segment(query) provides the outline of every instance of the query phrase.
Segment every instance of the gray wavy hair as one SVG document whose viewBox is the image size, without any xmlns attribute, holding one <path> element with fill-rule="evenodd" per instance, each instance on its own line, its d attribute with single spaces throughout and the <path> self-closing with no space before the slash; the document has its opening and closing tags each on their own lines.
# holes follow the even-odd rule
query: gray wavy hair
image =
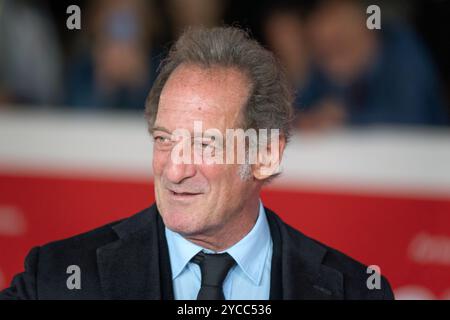
<svg viewBox="0 0 450 320">
<path fill-rule="evenodd" d="M 292 106 L 293 92 L 282 67 L 272 53 L 264 48 L 256 41 L 250 38 L 249 33 L 236 27 L 221 27 L 209 28 L 197 27 L 187 29 L 172 46 L 167 57 L 161 64 L 159 74 L 146 100 L 145 115 L 150 129 L 152 129 L 156 118 L 161 93 L 166 82 L 174 70 L 182 64 L 195 64 L 206 68 L 216 66 L 237 68 L 247 75 L 251 85 L 249 98 L 245 106 L 242 110 L 244 123 L 240 124 L 244 130 L 251 128 L 256 129 L 278 129 L 288 142 L 290 136 L 293 117 L 293 110 Z"/>
</svg>

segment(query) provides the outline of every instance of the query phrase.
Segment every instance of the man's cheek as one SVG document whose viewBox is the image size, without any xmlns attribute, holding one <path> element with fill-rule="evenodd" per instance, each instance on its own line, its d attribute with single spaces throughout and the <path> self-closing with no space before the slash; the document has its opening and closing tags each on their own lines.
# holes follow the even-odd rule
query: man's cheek
<svg viewBox="0 0 450 320">
<path fill-rule="evenodd" d="M 165 159 L 164 155 L 159 152 L 155 152 L 153 158 L 152 165 L 154 174 L 157 175 L 161 175 L 161 174 L 163 171 L 165 160 Z"/>
<path fill-rule="evenodd" d="M 203 164 L 200 169 L 203 175 L 208 178 L 209 181 L 216 181 L 220 179 L 222 177 L 226 177 L 229 173 L 229 165 L 223 164 Z"/>
</svg>

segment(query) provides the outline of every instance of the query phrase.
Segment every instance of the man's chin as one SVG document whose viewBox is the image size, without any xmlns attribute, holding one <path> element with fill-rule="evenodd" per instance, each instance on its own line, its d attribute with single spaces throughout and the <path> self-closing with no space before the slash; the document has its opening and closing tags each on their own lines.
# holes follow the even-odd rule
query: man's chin
<svg viewBox="0 0 450 320">
<path fill-rule="evenodd" d="M 172 212 L 167 212 L 164 214 L 162 216 L 165 226 L 172 231 L 176 232 L 182 235 L 189 235 L 198 232 L 199 228 L 192 217 L 192 215 L 186 212 L 181 213 L 174 211 Z"/>
</svg>

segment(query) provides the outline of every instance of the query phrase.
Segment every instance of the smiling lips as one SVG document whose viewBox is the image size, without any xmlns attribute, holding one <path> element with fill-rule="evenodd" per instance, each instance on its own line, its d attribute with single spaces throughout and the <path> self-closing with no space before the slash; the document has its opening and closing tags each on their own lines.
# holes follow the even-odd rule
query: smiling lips
<svg viewBox="0 0 450 320">
<path fill-rule="evenodd" d="M 200 195 L 201 193 L 183 192 L 176 192 L 172 190 L 168 189 L 169 193 L 173 198 L 178 199 L 189 199 L 193 197 L 193 196 Z"/>
</svg>

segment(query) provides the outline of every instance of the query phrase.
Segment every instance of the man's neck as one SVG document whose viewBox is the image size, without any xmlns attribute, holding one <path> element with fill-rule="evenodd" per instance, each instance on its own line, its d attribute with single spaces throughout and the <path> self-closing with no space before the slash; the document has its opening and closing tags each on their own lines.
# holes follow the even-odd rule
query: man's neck
<svg viewBox="0 0 450 320">
<path fill-rule="evenodd" d="M 253 202 L 238 214 L 234 216 L 232 220 L 228 221 L 227 223 L 216 230 L 210 230 L 207 234 L 188 236 L 184 237 L 188 240 L 204 248 L 217 252 L 221 252 L 231 247 L 245 237 L 252 229 L 257 221 L 260 209 L 260 201 L 258 197 L 255 202 L 254 200 Z"/>
</svg>

